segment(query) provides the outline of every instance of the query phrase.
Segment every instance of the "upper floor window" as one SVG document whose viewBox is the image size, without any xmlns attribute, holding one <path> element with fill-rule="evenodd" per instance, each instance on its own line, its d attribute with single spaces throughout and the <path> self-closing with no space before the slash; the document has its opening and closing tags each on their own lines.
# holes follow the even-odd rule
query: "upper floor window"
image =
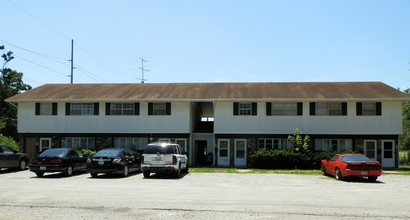
<svg viewBox="0 0 410 220">
<path fill-rule="evenodd" d="M 99 113 L 99 103 L 66 103 L 66 115 L 98 115 Z"/>
<path fill-rule="evenodd" d="M 382 107 L 381 102 L 357 102 L 356 105 L 356 115 L 371 116 L 380 116 L 382 113 Z"/>
<path fill-rule="evenodd" d="M 35 115 L 57 115 L 57 103 L 35 103 Z"/>
<path fill-rule="evenodd" d="M 171 115 L 171 103 L 169 102 L 152 102 L 148 103 L 148 115 Z"/>
<path fill-rule="evenodd" d="M 139 103 L 106 103 L 106 115 L 139 115 Z"/>
<path fill-rule="evenodd" d="M 343 115 L 347 115 L 347 102 L 311 102 L 310 105 L 310 115 L 334 116 Z"/>
<path fill-rule="evenodd" d="M 257 103 L 255 102 L 234 102 L 233 109 L 233 115 L 257 115 Z"/>
<path fill-rule="evenodd" d="M 277 115 L 275 116 L 281 115 L 285 116 L 298 115 L 303 115 L 303 103 L 299 102 L 267 102 L 266 105 L 266 111 L 267 115 Z"/>
</svg>

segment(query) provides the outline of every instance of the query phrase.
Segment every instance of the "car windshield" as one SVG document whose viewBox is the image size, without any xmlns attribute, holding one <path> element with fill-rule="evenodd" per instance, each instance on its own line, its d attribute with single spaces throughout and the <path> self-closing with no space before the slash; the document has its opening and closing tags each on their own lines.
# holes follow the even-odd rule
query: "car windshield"
<svg viewBox="0 0 410 220">
<path fill-rule="evenodd" d="M 64 157 L 66 155 L 67 151 L 67 149 L 49 149 L 40 154 L 41 157 Z"/>
<path fill-rule="evenodd" d="M 365 156 L 361 155 L 353 155 L 349 156 L 342 156 L 341 161 L 344 162 L 371 162 L 371 160 Z"/>
<path fill-rule="evenodd" d="M 96 157 L 117 157 L 121 155 L 122 150 L 118 149 L 105 149 L 100 151 L 95 154 Z"/>
<path fill-rule="evenodd" d="M 144 154 L 158 154 L 156 153 L 165 154 L 174 154 L 174 149 L 172 145 L 163 146 L 159 145 L 150 145 L 144 150 Z"/>
</svg>

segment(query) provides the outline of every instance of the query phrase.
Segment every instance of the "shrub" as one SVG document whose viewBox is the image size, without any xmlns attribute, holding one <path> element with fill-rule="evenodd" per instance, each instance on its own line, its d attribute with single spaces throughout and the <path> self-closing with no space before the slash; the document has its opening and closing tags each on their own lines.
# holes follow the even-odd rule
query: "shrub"
<svg viewBox="0 0 410 220">
<path fill-rule="evenodd" d="M 257 150 L 251 152 L 249 156 L 249 167 L 253 168 L 266 169 L 320 169 L 320 164 L 322 159 L 327 159 L 333 156 L 336 152 L 297 152 L 293 150 Z"/>
<path fill-rule="evenodd" d="M 88 149 L 81 149 L 80 151 L 82 152 L 85 157 L 91 157 L 95 155 L 96 153 L 96 151 Z"/>
<path fill-rule="evenodd" d="M 8 146 L 14 150 L 17 151 L 21 150 L 19 148 L 19 147 L 18 143 L 13 139 L 9 137 L 3 136 L 1 133 L 0 136 L 0 143 Z"/>
</svg>

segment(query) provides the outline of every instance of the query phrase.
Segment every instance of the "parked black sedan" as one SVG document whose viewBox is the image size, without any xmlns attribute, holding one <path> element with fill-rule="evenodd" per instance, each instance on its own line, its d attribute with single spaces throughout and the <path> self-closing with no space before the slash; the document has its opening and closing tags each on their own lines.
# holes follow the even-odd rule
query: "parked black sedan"
<svg viewBox="0 0 410 220">
<path fill-rule="evenodd" d="M 20 153 L 3 144 L 0 144 L 0 169 L 5 168 L 16 168 L 20 170 L 22 170 L 26 169 L 29 159 L 27 155 L 28 154 Z"/>
<path fill-rule="evenodd" d="M 120 174 L 125 177 L 131 172 L 141 171 L 141 164 L 140 157 L 136 157 L 136 156 L 132 154 L 130 150 L 123 148 L 110 148 L 106 149 L 103 149 L 97 152 L 93 157 L 89 158 L 87 163 L 88 171 L 92 177 L 97 177 L 99 173 L 112 174 Z"/>
<path fill-rule="evenodd" d="M 30 171 L 35 172 L 38 177 L 42 177 L 46 172 L 61 172 L 68 176 L 72 176 L 73 172 L 80 171 L 86 171 L 87 167 L 87 158 L 83 156 L 81 152 L 77 150 L 66 148 L 51 148 L 53 149 L 48 149 L 43 152 L 38 156 L 32 159 L 29 166 Z"/>
</svg>

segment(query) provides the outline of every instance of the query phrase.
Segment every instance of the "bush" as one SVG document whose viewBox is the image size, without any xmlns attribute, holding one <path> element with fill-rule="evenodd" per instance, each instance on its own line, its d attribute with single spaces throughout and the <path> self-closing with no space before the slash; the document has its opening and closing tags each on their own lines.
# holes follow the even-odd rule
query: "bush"
<svg viewBox="0 0 410 220">
<path fill-rule="evenodd" d="M 16 151 L 20 151 L 18 143 L 13 139 L 9 137 L 3 136 L 1 133 L 0 136 L 0 143 L 8 146 L 14 150 Z"/>
<path fill-rule="evenodd" d="M 88 149 L 81 149 L 80 151 L 82 152 L 85 157 L 91 157 L 95 155 L 96 153 L 96 151 Z"/>
<path fill-rule="evenodd" d="M 335 152 L 297 152 L 293 150 L 257 150 L 250 153 L 249 158 L 249 168 L 270 169 L 320 169 L 320 164 L 322 159 L 327 159 L 331 157 L 337 153 Z"/>
</svg>

